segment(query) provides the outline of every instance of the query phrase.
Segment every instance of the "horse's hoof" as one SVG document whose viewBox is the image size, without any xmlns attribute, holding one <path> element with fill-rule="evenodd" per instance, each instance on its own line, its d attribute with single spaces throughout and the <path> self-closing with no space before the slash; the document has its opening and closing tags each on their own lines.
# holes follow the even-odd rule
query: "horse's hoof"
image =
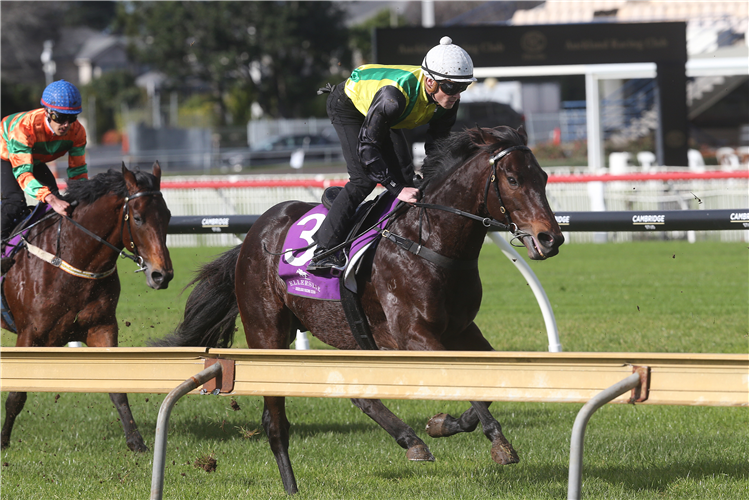
<svg viewBox="0 0 749 500">
<path fill-rule="evenodd" d="M 408 460 L 413 461 L 428 461 L 432 462 L 436 460 L 431 453 L 426 445 L 422 444 L 417 444 L 408 449 L 406 455 Z"/>
<path fill-rule="evenodd" d="M 497 463 L 503 465 L 507 465 L 520 462 L 518 455 L 512 446 L 502 435 L 501 437 L 495 439 L 492 444 L 491 455 L 493 460 Z"/>
<path fill-rule="evenodd" d="M 444 413 L 440 413 L 430 419 L 426 426 L 426 431 L 429 436 L 434 438 L 447 437 L 456 433 L 454 432 L 450 432 L 448 422 L 455 422 L 454 417 Z"/>
<path fill-rule="evenodd" d="M 136 453 L 144 453 L 149 451 L 149 449 L 141 439 L 140 441 L 132 442 L 127 442 L 127 445 L 130 450 Z"/>
</svg>

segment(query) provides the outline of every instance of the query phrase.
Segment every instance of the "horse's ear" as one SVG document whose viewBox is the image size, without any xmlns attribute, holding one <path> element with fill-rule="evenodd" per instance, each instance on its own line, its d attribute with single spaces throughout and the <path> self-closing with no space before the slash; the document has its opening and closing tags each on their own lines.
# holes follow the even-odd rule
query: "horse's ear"
<svg viewBox="0 0 749 500">
<path fill-rule="evenodd" d="M 468 131 L 470 135 L 474 144 L 487 144 L 492 142 L 491 136 L 486 133 L 484 129 L 476 125 L 476 127 Z"/>
<path fill-rule="evenodd" d="M 523 144 L 527 146 L 528 142 L 528 137 L 524 127 L 524 125 L 520 125 L 517 130 L 517 131 L 519 135 L 523 140 Z"/>
<path fill-rule="evenodd" d="M 153 169 L 152 171 L 153 175 L 158 179 L 156 180 L 160 180 L 161 176 L 161 170 L 160 165 L 158 161 L 155 161 L 153 165 Z"/>
<path fill-rule="evenodd" d="M 127 189 L 130 194 L 135 194 L 138 190 L 137 182 L 134 173 L 128 169 L 127 169 L 123 161 L 122 166 L 122 172 L 126 185 Z"/>
</svg>

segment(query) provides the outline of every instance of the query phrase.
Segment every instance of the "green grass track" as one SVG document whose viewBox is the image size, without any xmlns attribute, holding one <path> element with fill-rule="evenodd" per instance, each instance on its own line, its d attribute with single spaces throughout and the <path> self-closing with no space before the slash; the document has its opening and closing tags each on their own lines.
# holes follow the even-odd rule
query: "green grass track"
<svg viewBox="0 0 749 500">
<path fill-rule="evenodd" d="M 423 427 L 436 412 L 460 413 L 469 406 L 464 402 L 388 401 L 389 407 L 418 432 L 438 460 L 433 463 L 409 463 L 402 448 L 346 399 L 287 398 L 287 406 L 292 435 L 290 453 L 300 490 L 297 499 L 555 499 L 566 498 L 570 433 L 581 404 L 495 403 L 491 409 L 521 457 L 520 464 L 503 467 L 491 461 L 488 441 L 480 431 L 438 440 L 427 437 Z M 549 295 L 564 351 L 599 351 L 749 353 L 749 251 L 744 243 L 662 241 L 618 244 L 562 246 L 560 255 L 545 262 L 529 262 Z M 632 405 L 606 405 L 593 416 L 586 431 L 582 494 L 586 499 L 749 499 L 749 408 L 720 408 Z M 1 453 L 0 496 L 4 499 L 145 499 L 150 493 L 152 453 L 135 455 L 126 448 L 117 414 L 106 394 L 32 393 L 15 425 L 11 447 Z M 164 499 L 261 499 L 286 497 L 275 462 L 260 424 L 262 399 L 249 397 L 188 396 L 177 404 L 170 419 Z M 496 349 L 511 351 L 545 351 L 548 343 L 542 316 L 528 284 L 494 245 L 485 246 L 480 262 L 485 297 L 477 322 Z M 168 291 L 151 291 L 129 262 L 120 262 L 123 291 L 118 314 L 121 346 L 144 346 L 147 338 L 163 336 L 178 323 L 187 295 L 180 293 L 196 268 L 222 250 L 214 248 L 172 249 L 176 277 Z M 164 395 L 131 394 L 132 410 L 147 444 L 153 447 L 156 418 Z M 217 461 L 213 473 L 195 465 L 211 457 Z M 2 346 L 14 346 L 16 336 L 3 330 Z M 240 324 L 235 347 L 246 347 Z M 312 348 L 326 347 L 311 339 Z"/>
</svg>

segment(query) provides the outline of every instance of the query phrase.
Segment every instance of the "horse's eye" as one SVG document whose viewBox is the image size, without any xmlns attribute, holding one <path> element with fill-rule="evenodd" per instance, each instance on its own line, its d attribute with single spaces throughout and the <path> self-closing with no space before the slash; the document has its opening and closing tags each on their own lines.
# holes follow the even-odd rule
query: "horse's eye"
<svg viewBox="0 0 749 500">
<path fill-rule="evenodd" d="M 516 187 L 518 184 L 518 182 L 516 178 L 511 176 L 508 176 L 508 182 L 511 186 Z"/>
<path fill-rule="evenodd" d="M 137 225 L 141 225 L 143 221 L 142 217 L 139 215 L 133 215 L 133 219 L 136 224 Z"/>
</svg>

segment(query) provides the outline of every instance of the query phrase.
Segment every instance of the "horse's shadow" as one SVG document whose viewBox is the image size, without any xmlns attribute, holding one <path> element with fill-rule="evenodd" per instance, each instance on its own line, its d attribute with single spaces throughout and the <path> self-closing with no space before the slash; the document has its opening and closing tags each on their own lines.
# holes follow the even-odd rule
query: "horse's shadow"
<svg viewBox="0 0 749 500">
<path fill-rule="evenodd" d="M 361 435 L 382 431 L 377 424 L 368 420 L 357 422 L 300 422 L 290 415 L 291 425 L 290 431 L 292 438 L 309 438 L 332 433 L 350 435 Z M 526 427 L 543 427 L 553 413 L 551 409 L 541 408 L 515 408 L 504 412 L 499 404 L 495 410 L 506 428 Z M 238 424 L 223 423 L 213 418 L 204 417 L 187 420 L 179 423 L 180 431 L 207 439 L 221 439 L 226 437 L 227 427 L 232 428 Z M 417 410 L 419 415 L 402 418 L 404 422 L 414 430 L 423 431 L 430 418 L 442 411 L 457 416 L 470 407 L 467 401 L 464 406 L 451 401 L 441 405 L 436 402 L 432 405 L 423 405 Z M 262 402 L 242 403 L 251 407 L 251 412 L 257 412 L 257 416 L 245 413 L 246 420 L 241 425 L 248 428 L 257 428 L 264 437 L 260 420 Z M 156 431 L 147 423 L 141 426 L 147 432 Z M 480 433 L 480 426 L 473 434 Z M 356 409 L 351 405 L 351 411 Z"/>
</svg>

